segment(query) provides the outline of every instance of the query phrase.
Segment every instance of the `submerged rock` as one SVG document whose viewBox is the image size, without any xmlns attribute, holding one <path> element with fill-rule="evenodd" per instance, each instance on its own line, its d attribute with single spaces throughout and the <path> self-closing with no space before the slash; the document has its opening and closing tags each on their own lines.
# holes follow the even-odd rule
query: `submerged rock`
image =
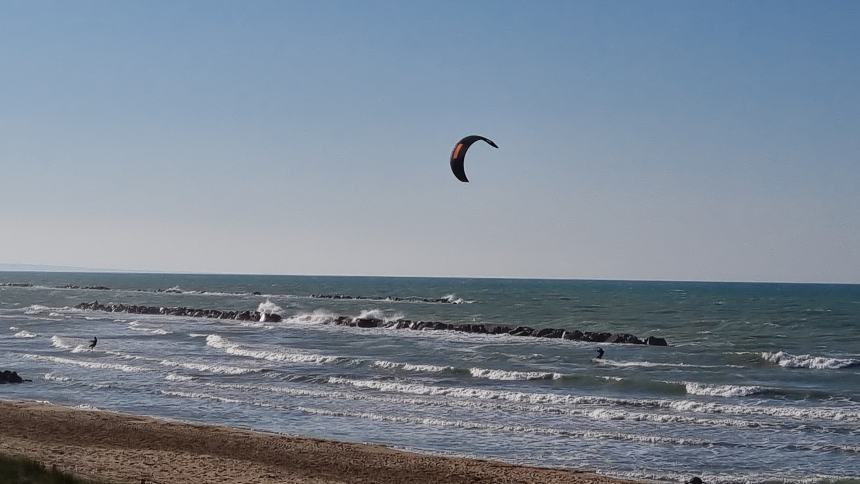
<svg viewBox="0 0 860 484">
<path fill-rule="evenodd" d="M 4 370 L 0 375 L 0 384 L 7 384 L 22 383 L 26 381 L 29 382 L 32 380 L 25 380 L 20 377 L 15 371 Z"/>
</svg>

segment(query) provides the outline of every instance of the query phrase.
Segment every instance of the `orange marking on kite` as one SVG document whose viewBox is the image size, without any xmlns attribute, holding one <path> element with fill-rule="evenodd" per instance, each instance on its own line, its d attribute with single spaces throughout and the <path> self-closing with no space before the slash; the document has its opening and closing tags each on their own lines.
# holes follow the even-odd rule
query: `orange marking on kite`
<svg viewBox="0 0 860 484">
<path fill-rule="evenodd" d="M 462 143 L 458 143 L 455 148 L 453 153 L 452 158 L 456 159 L 457 158 L 459 157 L 459 154 L 462 148 L 463 148 L 463 144 Z"/>
</svg>

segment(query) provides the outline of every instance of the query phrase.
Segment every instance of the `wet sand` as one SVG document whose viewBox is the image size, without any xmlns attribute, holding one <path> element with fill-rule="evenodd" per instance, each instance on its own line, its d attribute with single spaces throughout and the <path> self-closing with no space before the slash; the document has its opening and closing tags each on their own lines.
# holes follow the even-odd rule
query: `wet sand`
<svg viewBox="0 0 860 484">
<path fill-rule="evenodd" d="M 627 482 L 585 472 L 530 467 L 483 460 L 435 456 L 394 450 L 380 445 L 348 443 L 251 431 L 220 426 L 194 424 L 112 412 L 87 410 L 33 402 L 0 401 L 0 453 L 28 457 L 80 476 L 112 483 L 219 483 L 576 483 L 620 483 Z"/>
</svg>

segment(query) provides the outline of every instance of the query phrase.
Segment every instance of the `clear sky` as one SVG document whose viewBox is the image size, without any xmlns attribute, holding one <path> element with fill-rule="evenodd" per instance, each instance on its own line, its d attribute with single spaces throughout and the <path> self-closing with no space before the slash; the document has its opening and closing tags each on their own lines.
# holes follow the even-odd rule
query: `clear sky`
<svg viewBox="0 0 860 484">
<path fill-rule="evenodd" d="M 262 273 L 860 282 L 860 1 L 775 1 L 413 2 L 391 1 L 208 1 L 0 2 L 0 262 L 169 271 Z M 465 164 L 472 184 L 458 183 L 447 166 L 452 145 L 462 136 L 475 133 L 495 139 L 501 149 L 475 144 Z"/>
</svg>

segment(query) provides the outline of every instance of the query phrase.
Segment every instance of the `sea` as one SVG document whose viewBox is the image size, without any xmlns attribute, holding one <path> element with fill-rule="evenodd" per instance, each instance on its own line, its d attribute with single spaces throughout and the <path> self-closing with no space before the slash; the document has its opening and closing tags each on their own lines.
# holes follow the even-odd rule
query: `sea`
<svg viewBox="0 0 860 484">
<path fill-rule="evenodd" d="M 612 476 L 681 482 L 697 475 L 707 483 L 751 482 L 860 482 L 860 285 L 431 278 L 0 272 L 0 369 L 14 370 L 33 383 L 0 386 L 1 399 L 30 400 L 343 441 L 375 443 L 422 453 L 473 457 L 540 466 L 589 470 Z M 367 317 L 605 331 L 666 338 L 668 346 L 592 343 L 533 337 L 339 326 L 331 324 L 336 316 Z M 101 312 L 74 309 L 81 302 L 90 302 L 276 312 L 284 318 L 279 323 Z M 95 335 L 99 342 L 93 351 L 86 346 Z M 594 359 L 599 346 L 606 351 L 602 360 Z"/>
</svg>

